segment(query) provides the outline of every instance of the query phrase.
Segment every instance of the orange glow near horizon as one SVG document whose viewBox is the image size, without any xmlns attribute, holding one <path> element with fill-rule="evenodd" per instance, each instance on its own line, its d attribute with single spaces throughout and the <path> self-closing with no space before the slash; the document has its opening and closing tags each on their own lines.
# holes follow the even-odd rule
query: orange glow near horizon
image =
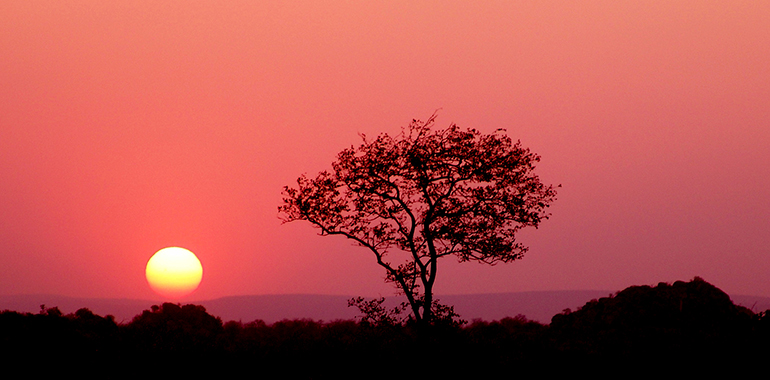
<svg viewBox="0 0 770 380">
<path fill-rule="evenodd" d="M 174 298 L 180 298 L 190 294 L 196 290 L 202 279 L 202 266 L 198 258 L 190 251 L 186 249 L 178 247 L 169 247 L 160 250 L 153 255 L 148 262 L 146 268 L 146 278 L 151 288 L 157 293 L 165 297 Z"/>
</svg>

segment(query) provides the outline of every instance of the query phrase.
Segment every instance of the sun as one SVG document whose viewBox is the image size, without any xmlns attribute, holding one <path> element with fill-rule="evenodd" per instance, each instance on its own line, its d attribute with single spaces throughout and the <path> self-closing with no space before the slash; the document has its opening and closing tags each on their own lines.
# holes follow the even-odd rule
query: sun
<svg viewBox="0 0 770 380">
<path fill-rule="evenodd" d="M 202 279 L 202 265 L 198 258 L 190 251 L 186 249 L 178 247 L 167 247 L 156 252 L 148 261 L 146 267 L 146 278 L 151 288 L 157 293 L 165 297 L 172 298 L 180 298 L 190 294 L 197 289 Z"/>
</svg>

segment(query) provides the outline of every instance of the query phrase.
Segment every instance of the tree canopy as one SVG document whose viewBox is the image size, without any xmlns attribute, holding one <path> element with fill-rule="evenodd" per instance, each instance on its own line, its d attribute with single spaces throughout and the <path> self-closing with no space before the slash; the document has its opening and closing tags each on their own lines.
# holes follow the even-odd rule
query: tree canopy
<svg viewBox="0 0 770 380">
<path fill-rule="evenodd" d="M 358 148 L 352 146 L 339 154 L 330 171 L 322 171 L 314 179 L 303 175 L 297 179 L 297 187 L 284 187 L 283 205 L 278 208 L 285 222 L 304 220 L 319 228 L 321 235 L 342 235 L 368 249 L 386 271 L 386 280 L 395 284 L 406 297 L 415 319 L 429 323 L 434 319 L 434 312 L 442 308 L 432 299 L 439 258 L 455 255 L 460 261 L 474 261 L 492 264 L 520 259 L 528 248 L 516 239 L 516 232 L 527 226 L 536 227 L 550 215 L 545 211 L 556 198 L 554 186 L 543 184 L 533 170 L 540 157 L 509 138 L 502 129 L 490 134 L 483 134 L 474 129 L 462 129 L 453 124 L 444 129 L 434 129 L 435 114 L 424 122 L 415 119 L 395 137 L 383 133 L 372 141 L 362 134 L 363 142 Z"/>
</svg>

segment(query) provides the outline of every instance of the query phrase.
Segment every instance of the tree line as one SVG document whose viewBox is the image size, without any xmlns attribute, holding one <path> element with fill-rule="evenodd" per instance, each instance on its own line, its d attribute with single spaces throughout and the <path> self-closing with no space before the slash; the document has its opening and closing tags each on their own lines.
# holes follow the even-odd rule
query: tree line
<svg viewBox="0 0 770 380">
<path fill-rule="evenodd" d="M 306 319 L 286 320 L 268 324 L 258 319 L 248 322 L 226 321 L 211 315 L 200 305 L 167 303 L 152 306 L 126 323 L 117 323 L 112 316 L 99 316 L 84 308 L 66 315 L 55 307 L 42 307 L 38 314 L 7 311 L 0 312 L 0 345 L 23 357 L 68 357 L 72 359 L 117 362 L 129 358 L 138 364 L 160 357 L 191 362 L 235 366 L 246 363 L 272 368 L 278 367 L 300 377 L 343 367 L 364 369 L 379 364 L 387 366 L 412 361 L 440 369 L 466 370 L 482 363 L 480 370 L 512 366 L 531 367 L 545 363 L 621 361 L 641 361 L 653 363 L 699 360 L 753 360 L 769 353 L 770 319 L 767 311 L 756 313 L 744 307 L 735 305 L 725 293 L 700 278 L 688 282 L 662 283 L 655 286 L 633 286 L 604 298 L 592 300 L 576 311 L 566 310 L 554 316 L 549 325 L 532 321 L 521 315 L 494 321 L 446 319 L 427 326 L 409 318 L 400 320 L 365 308 L 357 320 L 318 321 Z"/>
</svg>

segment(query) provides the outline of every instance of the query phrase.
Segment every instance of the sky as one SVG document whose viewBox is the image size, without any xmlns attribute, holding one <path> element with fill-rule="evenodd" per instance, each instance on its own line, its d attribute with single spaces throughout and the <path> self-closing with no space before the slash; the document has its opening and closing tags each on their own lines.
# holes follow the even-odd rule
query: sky
<svg viewBox="0 0 770 380">
<path fill-rule="evenodd" d="M 361 142 L 360 135 L 396 134 L 413 119 L 425 119 L 437 111 L 439 128 L 454 124 L 488 133 L 500 128 L 542 157 L 536 171 L 544 182 L 561 186 L 548 221 L 519 235 L 530 251 L 520 261 L 492 266 L 445 259 L 438 264 L 437 294 L 458 294 L 580 289 L 619 290 L 629 286 L 702 278 L 731 294 L 770 296 L 770 2 L 763 1 L 348 1 L 0 1 L 0 295 L 45 293 L 77 297 L 159 299 L 145 281 L 145 264 L 156 250 L 177 245 L 195 252 L 205 269 L 200 287 L 182 302 L 236 295 L 301 293 L 374 296 L 395 294 L 371 254 L 340 237 L 322 237 L 306 222 L 282 223 L 278 216 L 282 187 L 295 184 L 298 176 L 329 169 L 339 151 Z"/>
</svg>

